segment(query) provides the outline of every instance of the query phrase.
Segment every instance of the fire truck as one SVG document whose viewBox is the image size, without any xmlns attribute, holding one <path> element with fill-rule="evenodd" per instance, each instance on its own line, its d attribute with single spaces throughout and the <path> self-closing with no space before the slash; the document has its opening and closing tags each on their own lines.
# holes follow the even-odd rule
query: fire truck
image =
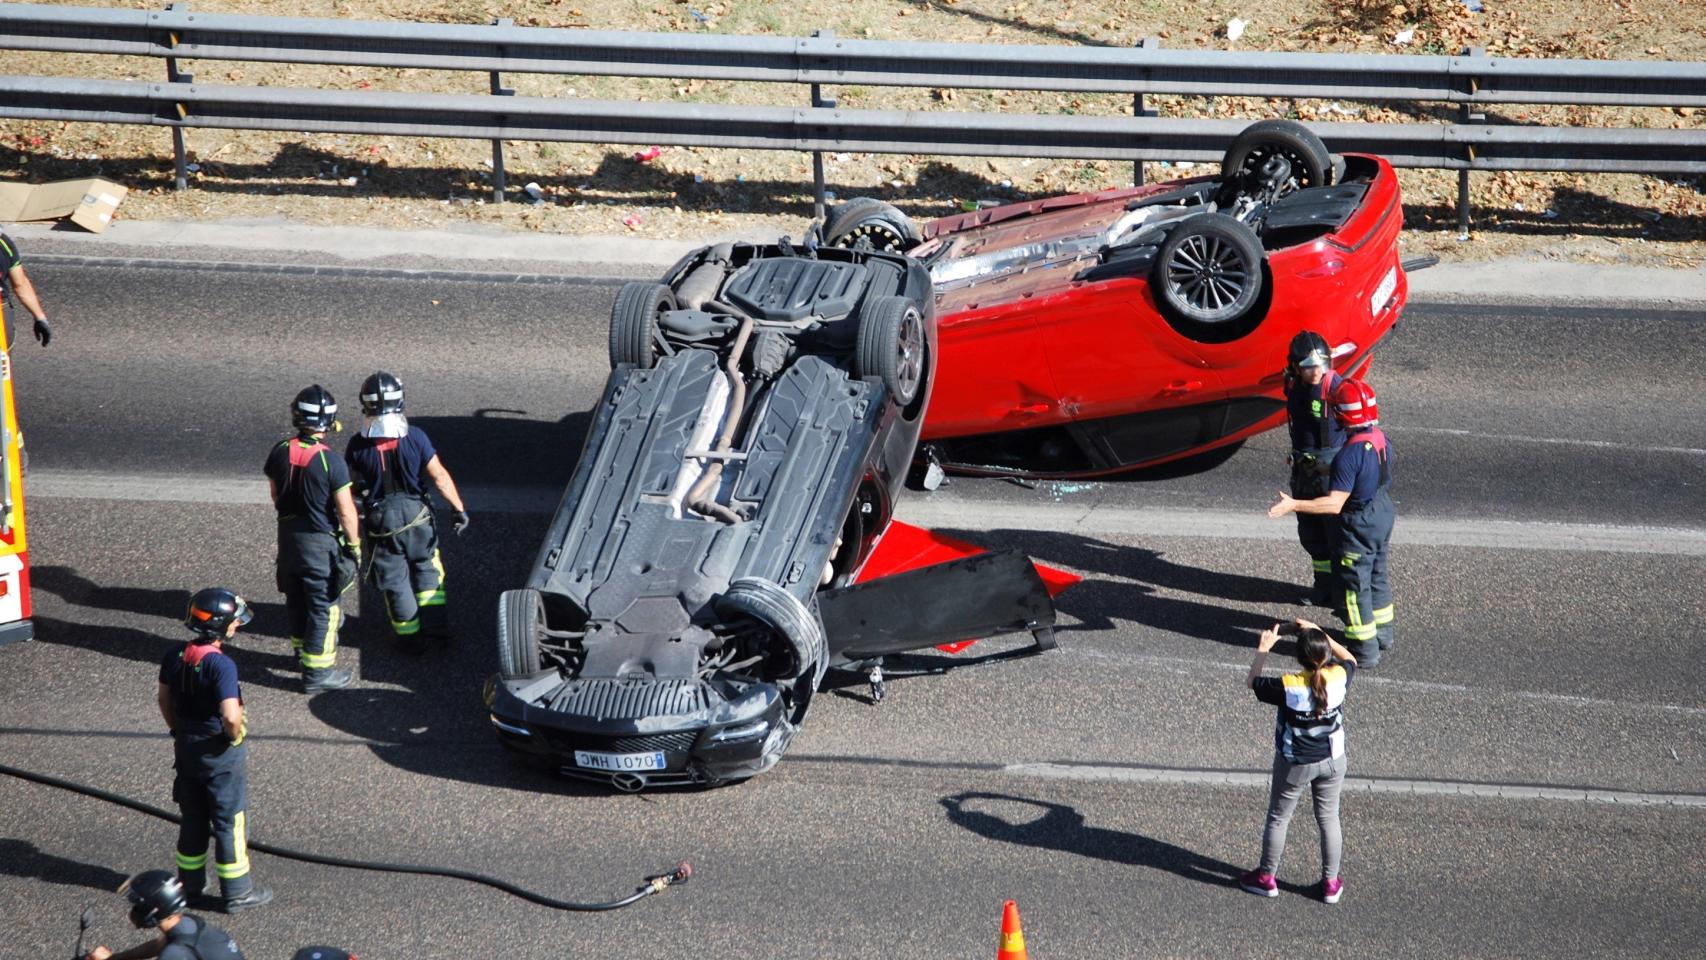
<svg viewBox="0 0 1706 960">
<path fill-rule="evenodd" d="M 33 638 L 23 480 L 24 438 L 16 416 L 13 373 L 10 355 L 10 321 L 5 312 L 4 297 L 0 297 L 0 645 Z"/>
</svg>

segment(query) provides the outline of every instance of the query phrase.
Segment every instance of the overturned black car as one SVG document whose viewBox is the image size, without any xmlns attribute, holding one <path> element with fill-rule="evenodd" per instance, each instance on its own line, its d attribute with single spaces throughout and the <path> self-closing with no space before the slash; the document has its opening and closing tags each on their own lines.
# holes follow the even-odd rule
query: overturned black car
<svg viewBox="0 0 1706 960">
<path fill-rule="evenodd" d="M 616 297 L 610 328 L 611 374 L 591 422 L 582 456 L 546 536 L 526 588 L 503 593 L 498 618 L 499 672 L 485 688 L 491 721 L 504 745 L 561 766 L 563 772 L 637 790 L 648 785 L 721 783 L 750 777 L 774 766 L 795 735 L 828 668 L 956 640 L 1031 630 L 1040 649 L 1052 645 L 1053 604 L 1035 567 L 1021 554 L 986 554 L 873 580 L 866 564 L 889 528 L 915 449 L 934 378 L 936 333 L 930 277 L 915 259 L 863 249 L 796 247 L 785 240 L 773 245 L 721 244 L 694 252 L 657 283 L 627 283 Z"/>
</svg>

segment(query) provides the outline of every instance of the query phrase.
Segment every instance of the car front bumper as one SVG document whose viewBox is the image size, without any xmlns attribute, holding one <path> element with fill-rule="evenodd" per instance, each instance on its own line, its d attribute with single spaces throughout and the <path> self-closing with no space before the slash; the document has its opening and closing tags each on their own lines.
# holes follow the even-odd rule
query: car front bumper
<svg viewBox="0 0 1706 960">
<path fill-rule="evenodd" d="M 557 766 L 563 775 L 611 784 L 628 792 L 648 787 L 723 783 L 750 778 L 775 766 L 797 730 L 787 718 L 781 693 L 771 684 L 753 684 L 740 696 L 685 715 L 612 718 L 555 710 L 527 698 L 528 679 L 506 681 L 494 676 L 487 684 L 486 702 L 491 725 L 504 747 Z M 630 761 L 610 761 L 610 757 L 627 757 Z"/>
</svg>

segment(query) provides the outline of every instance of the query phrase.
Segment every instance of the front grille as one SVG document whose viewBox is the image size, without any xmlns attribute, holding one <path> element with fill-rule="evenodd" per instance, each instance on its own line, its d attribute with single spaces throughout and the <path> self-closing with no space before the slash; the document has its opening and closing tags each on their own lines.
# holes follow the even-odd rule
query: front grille
<svg viewBox="0 0 1706 960">
<path fill-rule="evenodd" d="M 659 751 L 678 753 L 690 752 L 698 737 L 697 731 L 686 731 L 658 734 L 608 738 L 551 731 L 545 733 L 546 742 L 554 749 L 565 753 L 577 750 L 616 753 L 647 753 Z"/>
<path fill-rule="evenodd" d="M 559 689 L 549 704 L 549 709 L 571 715 L 600 719 L 637 719 L 661 716 L 677 716 L 704 710 L 710 705 L 710 692 L 704 684 L 696 680 L 632 681 L 604 679 L 590 680 L 581 679 L 568 682 Z"/>
</svg>

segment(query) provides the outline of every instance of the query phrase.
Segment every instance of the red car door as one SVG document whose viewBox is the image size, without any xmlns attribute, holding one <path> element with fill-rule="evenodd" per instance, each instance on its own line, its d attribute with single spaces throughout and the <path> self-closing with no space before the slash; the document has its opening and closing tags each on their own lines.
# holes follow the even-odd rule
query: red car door
<svg viewBox="0 0 1706 960">
<path fill-rule="evenodd" d="M 930 398 L 922 439 L 927 440 L 1007 432 L 1061 421 L 1056 385 L 1044 354 L 1038 324 L 1032 312 L 1011 302 L 983 309 L 951 294 L 939 301 L 937 380 Z"/>
<path fill-rule="evenodd" d="M 1135 465 L 1183 453 L 1221 437 L 1227 392 L 1221 377 L 1204 359 L 1197 345 L 1179 334 L 1158 315 L 1142 280 L 1122 278 L 1079 285 L 1050 299 L 1038 313 L 1038 324 L 1064 412 L 1072 419 L 1083 442 L 1095 448 L 1101 460 L 1110 465 Z"/>
</svg>

